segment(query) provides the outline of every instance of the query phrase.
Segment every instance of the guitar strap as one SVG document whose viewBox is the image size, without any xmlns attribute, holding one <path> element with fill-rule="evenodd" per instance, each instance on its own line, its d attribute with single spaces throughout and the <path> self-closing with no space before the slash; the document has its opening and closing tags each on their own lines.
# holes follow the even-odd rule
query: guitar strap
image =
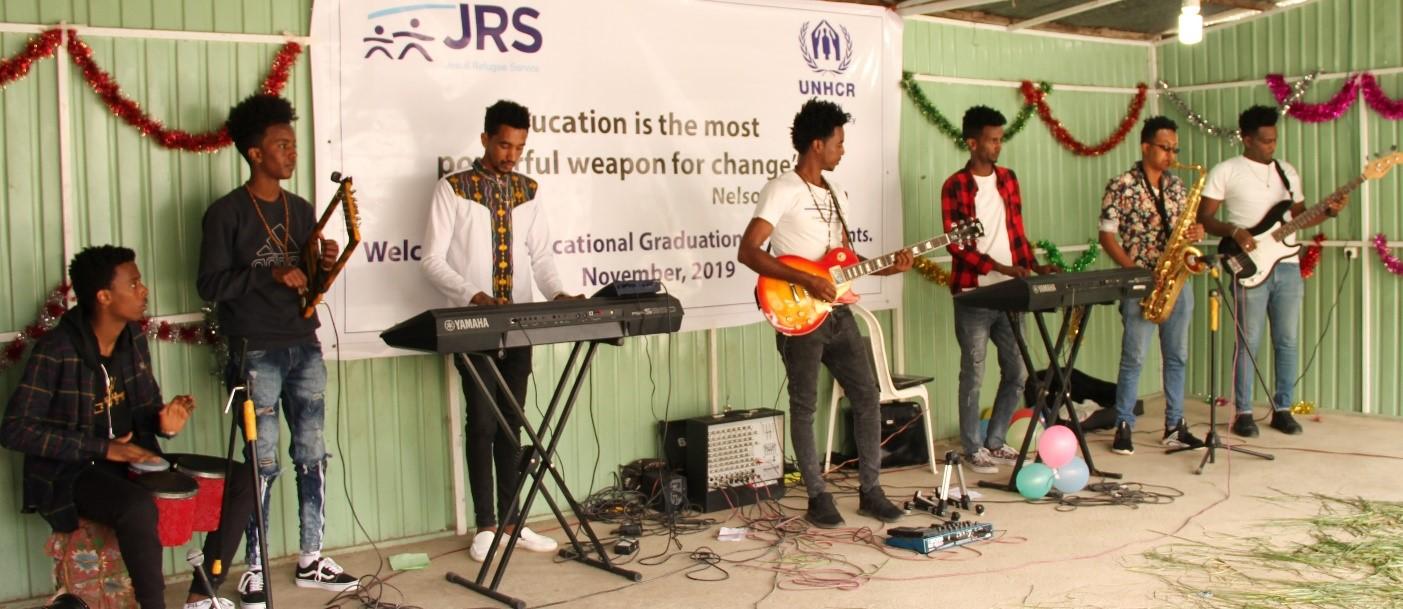
<svg viewBox="0 0 1403 609">
<path fill-rule="evenodd" d="M 1273 160 L 1272 164 L 1279 176 L 1287 192 L 1287 199 L 1295 203 L 1295 193 L 1292 191 L 1291 184 L 1283 168 L 1277 160 Z"/>
<path fill-rule="evenodd" d="M 830 182 L 825 179 L 824 182 L 825 188 L 829 193 L 832 199 L 834 208 L 837 214 L 843 233 L 843 239 L 840 240 L 840 245 L 845 245 L 850 242 L 850 233 L 841 207 L 839 204 L 839 200 Z"/>
</svg>

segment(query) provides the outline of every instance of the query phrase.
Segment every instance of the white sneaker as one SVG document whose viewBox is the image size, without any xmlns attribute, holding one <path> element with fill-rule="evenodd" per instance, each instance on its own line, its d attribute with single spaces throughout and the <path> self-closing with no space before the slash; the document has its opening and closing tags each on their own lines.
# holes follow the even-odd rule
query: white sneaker
<svg viewBox="0 0 1403 609">
<path fill-rule="evenodd" d="M 533 531 L 528 527 L 523 527 L 520 532 L 518 546 L 529 551 L 538 552 L 555 552 L 558 548 L 558 543 L 553 539 L 539 534 Z"/>
<path fill-rule="evenodd" d="M 253 569 L 242 574 L 238 582 L 237 591 L 240 596 L 240 604 L 242 609 L 264 609 L 266 605 L 266 595 L 263 575 L 260 569 Z"/>
<path fill-rule="evenodd" d="M 492 544 L 495 535 L 495 531 L 480 531 L 474 537 L 468 551 L 470 558 L 478 562 L 483 562 Z"/>
<path fill-rule="evenodd" d="M 232 601 L 222 598 L 207 598 L 202 600 L 183 604 L 185 609 L 235 609 L 235 605 Z"/>
<path fill-rule="evenodd" d="M 1005 444 L 997 449 L 989 450 L 986 449 L 990 457 L 990 460 L 999 465 L 1014 465 L 1019 455 L 1018 451 L 1011 448 L 1009 445 Z"/>
<path fill-rule="evenodd" d="M 981 474 L 997 474 L 999 470 L 988 448 L 980 447 L 977 452 L 971 455 L 966 455 L 965 462 L 973 472 Z"/>
</svg>

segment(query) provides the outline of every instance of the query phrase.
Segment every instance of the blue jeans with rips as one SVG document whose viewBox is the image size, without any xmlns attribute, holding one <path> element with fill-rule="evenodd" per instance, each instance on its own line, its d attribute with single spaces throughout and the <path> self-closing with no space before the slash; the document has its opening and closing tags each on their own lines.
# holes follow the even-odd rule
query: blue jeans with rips
<svg viewBox="0 0 1403 609">
<path fill-rule="evenodd" d="M 291 436 L 290 454 L 295 470 L 300 522 L 300 550 L 303 554 L 321 551 L 324 524 L 325 473 L 328 457 L 324 443 L 326 369 L 319 343 L 311 342 L 281 348 L 249 351 L 241 357 L 237 352 L 231 353 L 228 375 L 231 385 L 239 383 L 236 377 L 240 369 L 245 369 L 255 407 L 258 433 L 256 444 L 258 466 L 263 483 L 261 509 L 267 523 L 271 504 L 270 491 L 281 472 L 278 451 L 280 436 L 280 414 L 285 416 Z M 256 522 L 251 518 L 247 532 L 246 557 L 250 566 L 259 563 L 259 545 Z"/>
</svg>

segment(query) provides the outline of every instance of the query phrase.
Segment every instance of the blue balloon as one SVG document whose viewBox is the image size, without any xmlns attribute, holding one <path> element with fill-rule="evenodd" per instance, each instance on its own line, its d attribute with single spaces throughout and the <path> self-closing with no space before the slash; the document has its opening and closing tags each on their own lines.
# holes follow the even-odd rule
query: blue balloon
<svg viewBox="0 0 1403 609">
<path fill-rule="evenodd" d="M 1089 480 L 1090 473 L 1085 461 L 1080 457 L 1073 457 L 1071 460 L 1056 470 L 1056 475 L 1053 485 L 1057 490 L 1063 493 L 1074 493 L 1084 489 Z"/>
<path fill-rule="evenodd" d="M 1043 464 L 1034 462 L 1026 465 L 1019 471 L 1016 480 L 1016 486 L 1021 495 L 1030 500 L 1037 500 L 1043 498 L 1052 488 L 1054 475 L 1052 470 Z"/>
</svg>

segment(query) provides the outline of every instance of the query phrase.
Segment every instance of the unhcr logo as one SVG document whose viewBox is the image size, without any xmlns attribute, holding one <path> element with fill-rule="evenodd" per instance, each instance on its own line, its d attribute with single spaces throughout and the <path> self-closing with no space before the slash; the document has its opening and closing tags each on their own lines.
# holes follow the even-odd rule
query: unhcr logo
<svg viewBox="0 0 1403 609">
<path fill-rule="evenodd" d="M 851 35 L 845 27 L 840 25 L 836 28 L 826 20 L 822 20 L 810 30 L 810 22 L 805 22 L 801 28 L 799 39 L 802 57 L 809 68 L 818 74 L 843 74 L 851 65 L 853 52 Z"/>
</svg>

